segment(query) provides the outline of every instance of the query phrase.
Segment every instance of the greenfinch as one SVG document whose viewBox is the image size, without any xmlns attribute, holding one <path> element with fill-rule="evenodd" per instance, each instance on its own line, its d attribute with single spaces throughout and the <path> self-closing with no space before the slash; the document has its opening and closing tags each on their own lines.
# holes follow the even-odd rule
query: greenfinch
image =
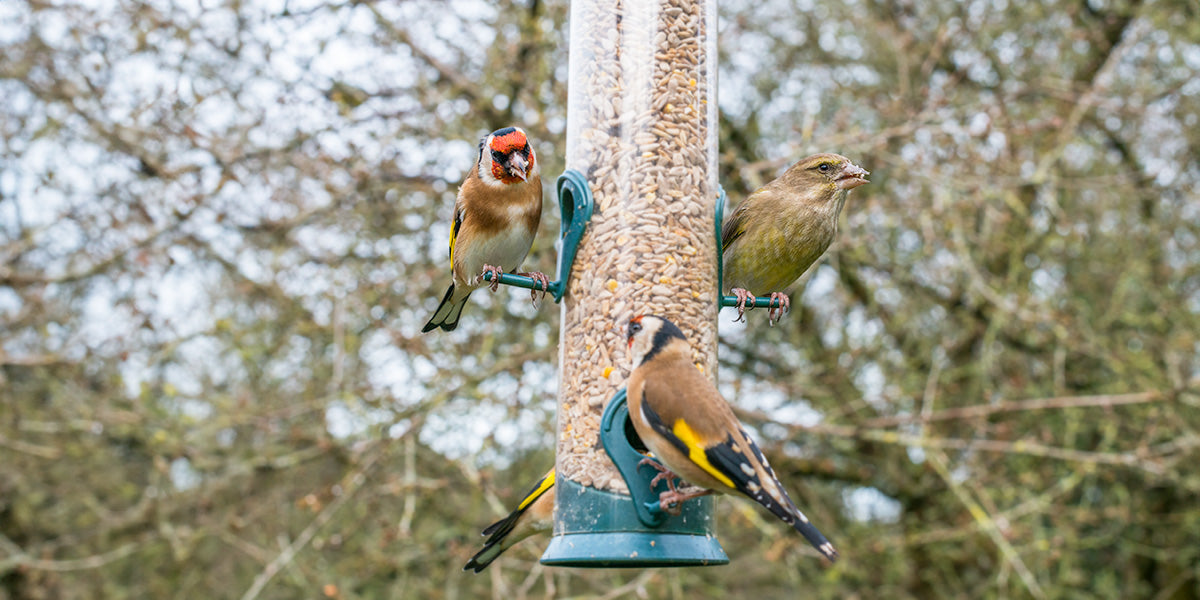
<svg viewBox="0 0 1200 600">
<path fill-rule="evenodd" d="M 723 269 L 724 287 L 738 298 L 738 319 L 743 321 L 747 300 L 753 306 L 755 295 L 771 294 L 772 303 L 767 315 L 771 323 L 790 308 L 790 299 L 782 291 L 801 277 L 829 247 L 836 234 L 838 218 L 850 190 L 869 183 L 866 178 L 870 173 L 839 154 L 823 153 L 804 158 L 790 167 L 779 177 L 758 189 L 739 204 L 722 226 Z"/>
<path fill-rule="evenodd" d="M 509 515 L 484 529 L 482 535 L 489 536 L 481 550 L 472 557 L 462 570 L 478 573 L 485 569 L 505 551 L 526 538 L 536 534 L 549 532 L 552 528 L 552 520 L 555 501 L 554 484 L 556 471 L 552 468 L 538 481 Z"/>
<path fill-rule="evenodd" d="M 542 188 L 539 168 L 534 151 L 524 131 L 516 127 L 507 127 L 492 132 L 481 140 L 477 160 L 460 187 L 456 199 L 449 243 L 452 281 L 441 302 L 421 332 L 428 332 L 438 328 L 449 332 L 456 328 L 463 309 L 471 293 L 483 285 L 483 275 L 491 273 L 491 291 L 497 291 L 500 273 L 516 271 L 530 250 L 539 225 L 542 209 Z M 549 284 L 547 276 L 539 272 L 519 273 L 531 277 L 541 284 L 543 295 Z M 536 301 L 536 290 L 530 293 Z"/>
<path fill-rule="evenodd" d="M 760 450 L 742 427 L 728 404 L 709 380 L 691 363 L 692 351 L 682 332 L 671 322 L 661 317 L 644 315 L 632 318 L 625 327 L 633 370 L 626 384 L 630 417 L 639 438 L 662 464 L 646 459 L 642 461 L 660 470 L 650 486 L 665 478 L 669 489 L 659 496 L 659 506 L 670 513 L 679 512 L 678 503 L 711 493 L 742 494 L 754 500 L 803 535 L 814 548 L 833 562 L 839 554 L 821 532 L 813 526 L 790 498 Z M 695 487 L 681 491 L 673 483 L 676 477 Z"/>
</svg>

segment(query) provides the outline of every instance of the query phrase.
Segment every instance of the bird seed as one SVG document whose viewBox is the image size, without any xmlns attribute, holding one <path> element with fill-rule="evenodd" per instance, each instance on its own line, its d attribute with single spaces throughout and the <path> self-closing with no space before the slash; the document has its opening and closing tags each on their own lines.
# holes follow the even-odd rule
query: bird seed
<svg viewBox="0 0 1200 600">
<path fill-rule="evenodd" d="M 586 175 L 594 194 L 595 210 L 578 250 L 561 315 L 557 466 L 559 475 L 593 488 L 629 493 L 598 441 L 599 418 L 606 404 L 624 385 L 630 372 L 624 330 L 629 319 L 638 314 L 658 314 L 676 323 L 692 344 L 694 364 L 715 383 L 717 360 L 717 253 L 714 224 L 717 195 L 716 0 L 576 0 L 571 3 L 571 39 L 567 166 Z"/>
</svg>

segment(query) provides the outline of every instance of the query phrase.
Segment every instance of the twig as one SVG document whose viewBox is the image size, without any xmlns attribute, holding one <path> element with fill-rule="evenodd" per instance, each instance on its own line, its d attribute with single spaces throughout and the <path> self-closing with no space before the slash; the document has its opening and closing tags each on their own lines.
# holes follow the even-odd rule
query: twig
<svg viewBox="0 0 1200 600">
<path fill-rule="evenodd" d="M 656 570 L 648 570 L 643 572 L 638 576 L 624 585 L 617 587 L 602 595 L 598 596 L 587 596 L 575 597 L 580 599 L 585 598 L 594 598 L 597 600 L 612 600 L 619 598 L 626 597 L 645 585 L 648 581 L 659 572 Z"/>
<path fill-rule="evenodd" d="M 787 428 L 792 436 L 817 434 L 905 446 L 938 449 L 967 449 L 977 451 L 1029 455 L 1081 463 L 1114 465 L 1134 467 L 1155 475 L 1163 475 L 1165 467 L 1152 459 L 1162 457 L 1144 452 L 1094 452 L 1046 445 L 1022 440 L 1010 441 L 982 439 L 936 438 L 899 433 L 891 430 L 865 429 L 851 426 L 819 424 L 811 426 L 776 423 Z M 735 412 L 762 422 L 771 421 L 768 417 L 760 412 L 734 408 Z"/>
<path fill-rule="evenodd" d="M 403 510 L 397 526 L 400 537 L 409 537 L 412 533 L 411 526 L 415 513 L 417 499 L 415 459 L 417 451 L 415 434 L 405 435 L 405 469 L 403 481 L 406 491 Z"/>
<path fill-rule="evenodd" d="M 371 11 L 378 25 L 385 29 L 398 40 L 409 48 L 414 55 L 436 70 L 451 85 L 472 101 L 472 105 L 478 107 L 485 117 L 484 122 L 495 122 L 499 116 L 490 102 L 482 103 L 477 100 L 483 96 L 475 82 L 450 65 L 440 60 L 419 46 L 408 31 L 395 25 L 378 10 L 374 3 L 363 4 Z"/>
<path fill-rule="evenodd" d="M 522 599 L 527 598 L 529 593 L 538 580 L 542 579 L 542 574 L 545 568 L 540 562 L 535 561 L 529 571 L 527 576 L 517 588 L 517 598 Z"/>
<path fill-rule="evenodd" d="M 955 482 L 946 465 L 946 456 L 940 451 L 928 453 L 929 461 L 955 495 L 966 507 L 975 520 L 988 535 L 1001 552 L 1007 562 L 1017 573 L 1031 594 L 1036 598 L 1045 598 L 1045 594 L 1030 571 L 1008 541 L 1004 537 L 989 514 L 970 495 L 962 486 Z"/>
<path fill-rule="evenodd" d="M 376 451 L 370 451 L 357 470 L 343 478 L 342 483 L 343 492 L 324 508 L 291 544 L 287 545 L 274 560 L 267 564 L 241 598 L 243 600 L 252 600 L 257 597 L 274 576 L 294 559 L 295 555 L 307 545 L 317 533 L 349 499 L 353 497 L 366 479 L 365 475 L 377 459 L 380 453 Z"/>
<path fill-rule="evenodd" d="M 1011 522 L 1039 510 L 1044 510 L 1051 502 L 1075 490 L 1085 478 L 1084 471 L 1076 471 L 1069 474 L 1048 490 L 1031 499 L 996 514 L 995 519 L 1005 519 Z M 979 530 L 980 524 L 976 522 L 967 527 L 954 525 L 938 529 L 914 533 L 905 533 L 900 536 L 904 545 L 913 546 L 960 539 L 972 535 Z M 880 546 L 887 547 L 892 543 L 886 541 Z"/>
<path fill-rule="evenodd" d="M 130 555 L 140 546 L 143 542 L 130 542 L 107 552 L 102 553 L 83 558 L 62 560 L 36 559 L 31 557 L 7 537 L 0 535 L 0 544 L 10 555 L 0 561 L 0 574 L 6 573 L 17 568 L 58 572 L 94 569 Z"/>
<path fill-rule="evenodd" d="M 51 459 L 56 459 L 60 457 L 61 451 L 57 448 L 38 445 L 15 439 L 10 439 L 0 434 L 0 446 L 7 447 L 15 451 L 24 453 L 42 458 Z"/>
<path fill-rule="evenodd" d="M 1158 391 L 1147 391 L 1138 393 L 1107 395 L 1051 397 L 984 405 L 976 405 L 947 409 L 927 414 L 923 411 L 921 415 L 900 415 L 881 417 L 864 421 L 861 425 L 865 427 L 887 427 L 915 422 L 926 422 L 974 418 L 1000 413 L 1052 409 L 1059 409 L 1085 407 L 1107 407 L 1156 402 L 1164 399 L 1165 395 Z"/>
<path fill-rule="evenodd" d="M 936 401 L 937 391 L 937 385 L 942 368 L 943 361 L 939 355 L 940 346 L 934 349 L 930 358 L 931 368 L 927 379 L 922 398 L 922 406 L 920 416 L 921 422 L 928 422 L 933 414 L 933 408 Z"/>
<path fill-rule="evenodd" d="M 1127 52 L 1134 47 L 1149 28 L 1145 22 L 1135 18 L 1133 24 L 1124 32 L 1121 40 L 1109 53 L 1101 67 L 1092 78 L 1090 87 L 1079 97 L 1067 119 L 1065 124 L 1060 130 L 1053 148 L 1042 156 L 1031 179 L 1032 183 L 1039 184 L 1045 181 L 1051 168 L 1058 160 L 1066 147 L 1075 135 L 1082 119 L 1094 106 L 1102 94 L 1106 93 L 1111 83 L 1111 74 Z"/>
</svg>

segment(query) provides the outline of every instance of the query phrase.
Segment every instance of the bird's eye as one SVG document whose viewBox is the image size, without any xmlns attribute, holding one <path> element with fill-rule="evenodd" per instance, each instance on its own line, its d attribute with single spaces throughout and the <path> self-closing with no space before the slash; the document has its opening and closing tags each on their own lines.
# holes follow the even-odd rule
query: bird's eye
<svg viewBox="0 0 1200 600">
<path fill-rule="evenodd" d="M 492 155 L 493 161 L 498 162 L 498 163 L 503 162 L 505 158 L 505 154 L 501 152 L 493 150 L 491 153 Z"/>
<path fill-rule="evenodd" d="M 819 171 L 823 173 L 828 173 L 833 166 L 829 163 L 821 163 L 818 167 Z"/>
<path fill-rule="evenodd" d="M 634 322 L 630 324 L 629 329 L 631 333 L 636 333 L 642 331 L 642 324 Z"/>
</svg>

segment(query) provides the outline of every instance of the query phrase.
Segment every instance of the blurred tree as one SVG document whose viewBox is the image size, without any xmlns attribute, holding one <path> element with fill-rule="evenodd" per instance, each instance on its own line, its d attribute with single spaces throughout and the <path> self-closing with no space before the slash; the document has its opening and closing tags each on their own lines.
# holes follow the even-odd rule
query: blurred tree
<svg viewBox="0 0 1200 600">
<path fill-rule="evenodd" d="M 565 121 L 567 3 L 561 0 L 357 2 L 273 1 L 190 2 L 0 2 L 0 415 L 0 598 L 185 597 L 259 598 L 690 597 L 878 597 L 1200 597 L 1198 492 L 1200 352 L 1200 11 L 1193 2 L 1062 0 L 1020 7 L 1004 1 L 721 2 L 722 180 L 734 203 L 799 156 L 822 149 L 844 153 L 873 171 L 873 184 L 854 193 L 839 241 L 780 327 L 734 327 L 724 314 L 721 381 L 786 482 L 846 556 L 832 569 L 822 567 L 804 542 L 745 503 L 720 502 L 721 538 L 737 569 L 594 571 L 542 568 L 533 542 L 513 550 L 480 577 L 459 572 L 478 536 L 551 461 L 557 328 L 554 306 L 531 310 L 522 292 L 476 293 L 469 318 L 453 334 L 418 334 L 445 283 L 451 203 L 482 133 L 518 123 L 536 140 L 547 183 L 560 171 Z M 550 272 L 557 215 L 548 191 L 543 233 L 527 264 Z"/>
</svg>

